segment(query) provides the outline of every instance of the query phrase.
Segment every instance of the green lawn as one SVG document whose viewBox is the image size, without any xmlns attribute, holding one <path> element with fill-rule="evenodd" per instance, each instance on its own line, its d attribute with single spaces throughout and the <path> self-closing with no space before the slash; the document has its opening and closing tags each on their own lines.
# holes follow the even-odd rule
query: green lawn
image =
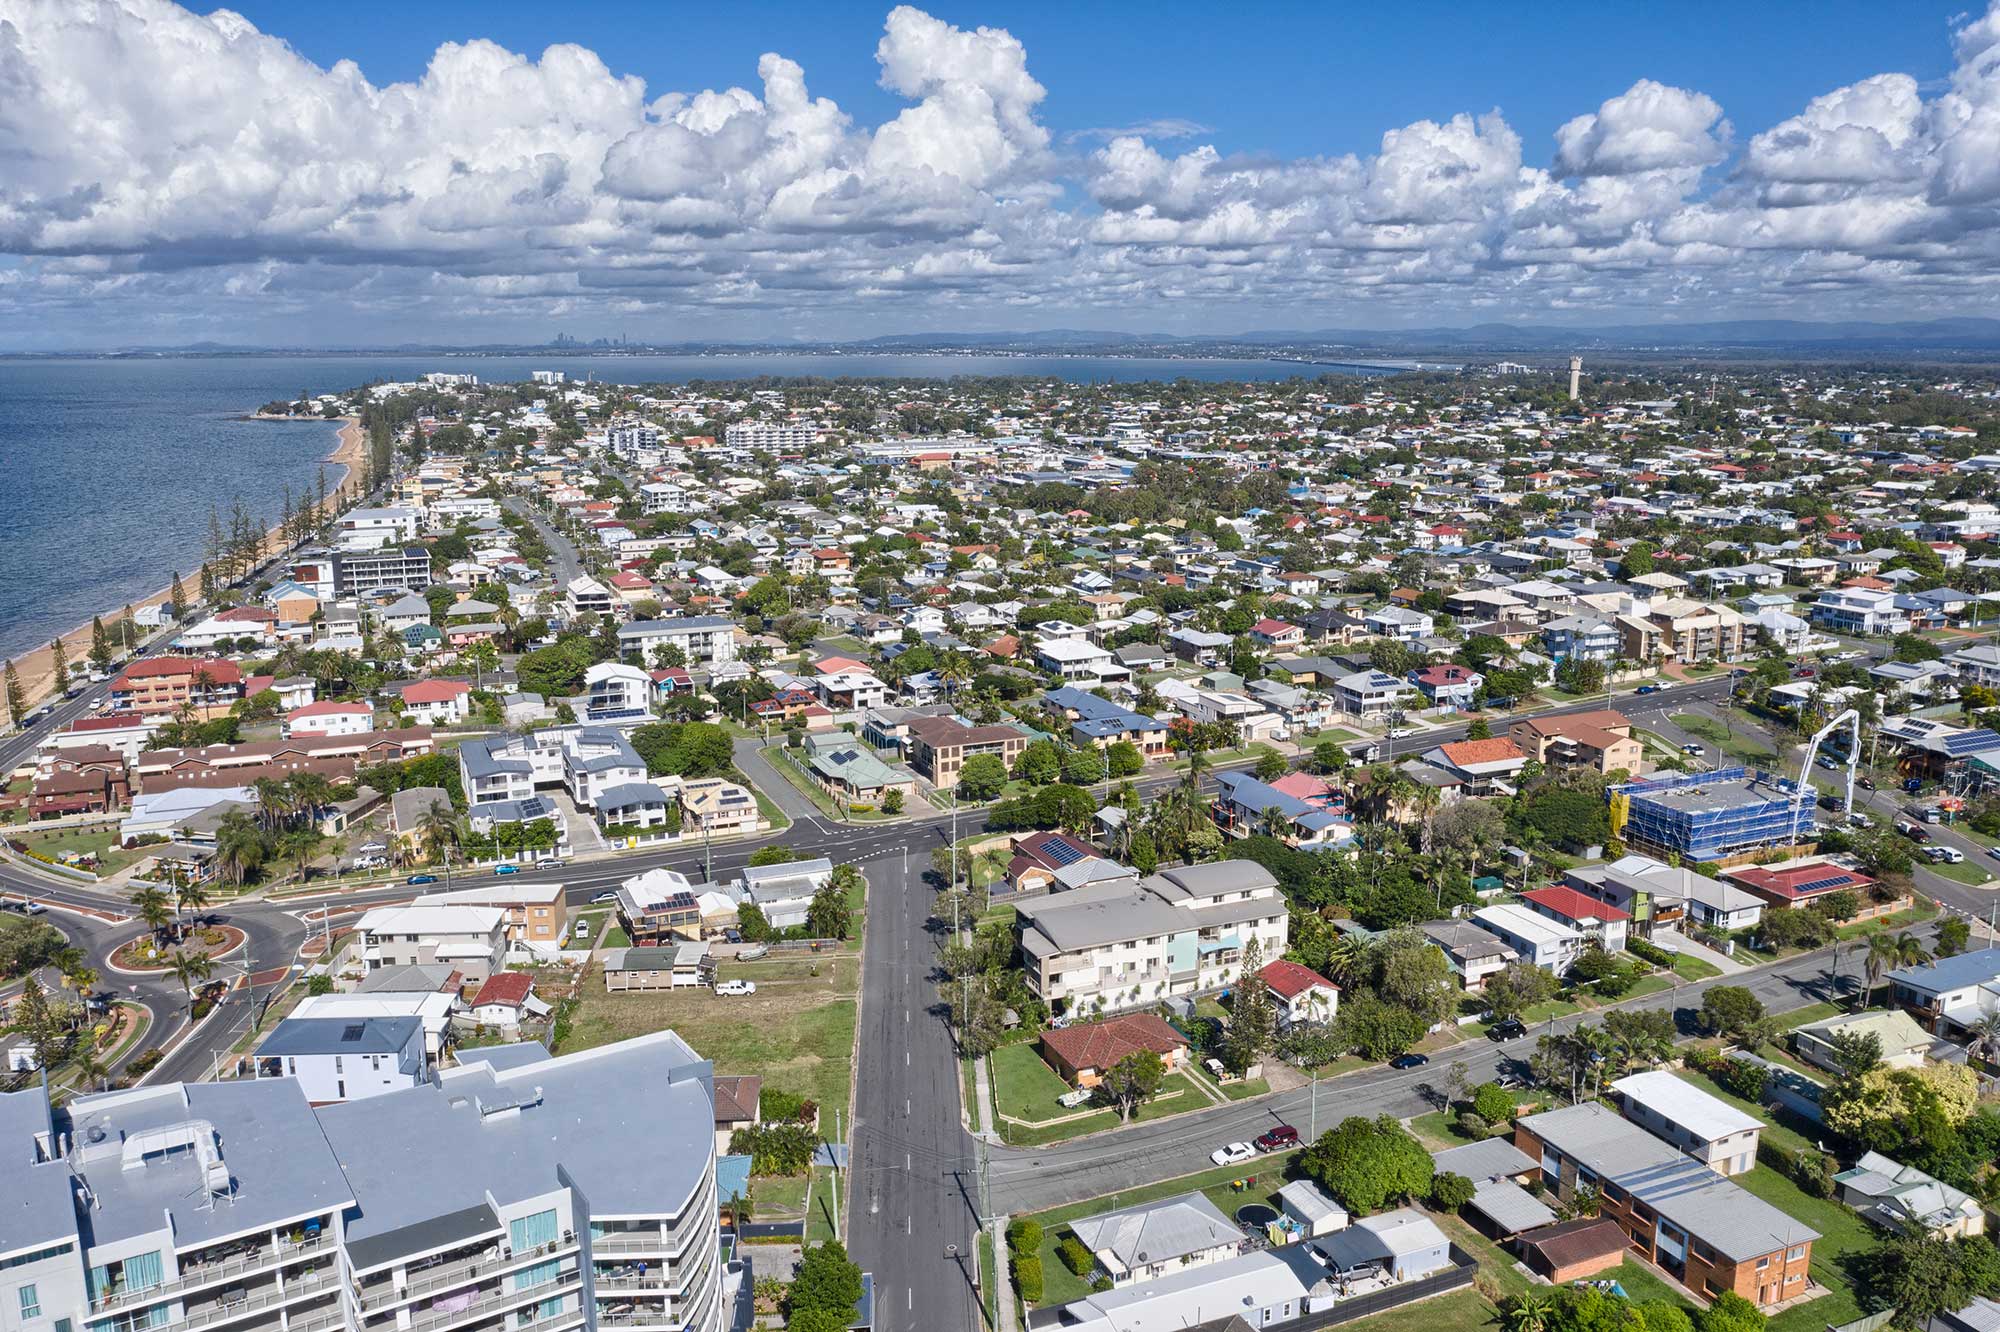
<svg viewBox="0 0 2000 1332">
<path fill-rule="evenodd" d="M 1836 933 L 1842 940 L 1851 939 L 1886 930 L 1898 931 L 1934 918 L 1939 913 L 1936 904 L 1927 899 L 1921 899 L 1908 908 L 1882 916 L 1858 921 L 1839 927 Z"/>
<path fill-rule="evenodd" d="M 805 1243 L 810 1244 L 829 1242 L 836 1238 L 834 1183 L 831 1178 L 832 1170 L 816 1167 L 811 1173 L 805 1219 Z M 842 1214 L 846 1209 L 846 1198 L 840 1198 L 839 1203 Z"/>
<path fill-rule="evenodd" d="M 1343 1332 L 1408 1332 L 1414 1328 L 1421 1328 L 1423 1332 L 1492 1332 L 1500 1323 L 1494 1307 L 1476 1290 L 1467 1288 L 1414 1305 L 1407 1305 L 1342 1325 Z"/>
<path fill-rule="evenodd" d="M 1788 1122 L 1784 1122 L 1770 1109 L 1735 1096 L 1705 1074 L 1693 1069 L 1682 1069 L 1675 1075 L 1763 1122 L 1766 1126 L 1762 1134 L 1763 1141 L 1789 1151 L 1812 1149 L 1814 1140 L 1805 1132 Z"/>
<path fill-rule="evenodd" d="M 976 1061 L 969 1059 L 961 1060 L 963 1105 L 969 1129 L 975 1133 L 982 1131 L 981 1110 L 977 1092 Z"/>
<path fill-rule="evenodd" d="M 859 961 L 850 953 L 807 959 L 787 959 L 739 967 L 725 963 L 724 973 L 752 975 L 751 966 L 771 968 L 754 974 L 759 992 L 749 996 L 719 996 L 699 987 L 648 993 L 606 993 L 601 970 L 593 966 L 583 979 L 580 1003 L 558 1053 L 568 1053 L 671 1027 L 722 1074 L 762 1074 L 765 1087 L 805 1095 L 819 1102 L 827 1115 L 848 1107 L 857 1007 L 855 993 Z M 814 964 L 821 975 L 808 974 Z"/>
<path fill-rule="evenodd" d="M 997 1128 L 1005 1142 L 1014 1146 L 1039 1146 L 1121 1126 L 1116 1110 L 1104 1109 L 1058 1123 L 1025 1126 L 1001 1121 Z M 1158 1094 L 1134 1110 L 1130 1123 L 1141 1123 L 1189 1111 L 1207 1108 L 1214 1104 L 1183 1074 L 1172 1074 L 1163 1081 Z M 1060 1114 L 1072 1113 L 1055 1107 Z M 996 1098 L 1002 1094 L 996 1086 Z"/>
<path fill-rule="evenodd" d="M 1676 953 L 1672 970 L 1684 980 L 1691 981 L 1699 981 L 1722 974 L 1720 968 L 1705 960 L 1685 953 Z"/>
<path fill-rule="evenodd" d="M 1971 860 L 1956 864 L 1945 863 L 1933 864 L 1925 862 L 1923 867 L 1939 875 L 1961 883 L 1977 886 L 1985 884 L 1991 877 L 1979 862 Z"/>
<path fill-rule="evenodd" d="M 151 852 L 146 848 L 127 849 L 119 846 L 118 823 L 59 829 L 22 831 L 14 837 L 31 851 L 61 864 L 65 853 L 97 857 L 94 870 L 100 877 L 110 875 L 142 859 Z"/>
<path fill-rule="evenodd" d="M 1776 760 L 1776 754 L 1756 736 L 1744 734 L 1711 717 L 1691 712 L 1672 713 L 1670 718 L 1675 725 L 1704 741 L 1724 755 L 1752 766 L 1767 766 Z"/>
<path fill-rule="evenodd" d="M 1057 1099 L 1069 1091 L 1069 1087 L 1040 1056 L 1033 1043 L 1018 1043 L 1000 1047 L 993 1052 L 989 1060 L 997 1113 L 1004 1116 L 1031 1121 L 1042 1121 L 1074 1113 L 1057 1104 Z"/>
<path fill-rule="evenodd" d="M 1842 1014 L 1845 1010 L 1837 1005 L 1825 1002 L 1819 1002 L 1782 1014 L 1787 1029 L 1795 1029 Z"/>
<path fill-rule="evenodd" d="M 1776 1170 L 1760 1165 L 1750 1171 L 1733 1177 L 1733 1181 L 1792 1217 L 1820 1232 L 1821 1238 L 1814 1243 L 1810 1266 L 1813 1279 L 1828 1289 L 1829 1294 L 1771 1318 L 1768 1332 L 1817 1332 L 1826 1326 L 1842 1324 L 1862 1316 L 1861 1308 L 1854 1289 L 1857 1263 L 1881 1247 L 1881 1236 L 1852 1211 L 1834 1200 L 1811 1198 Z"/>
</svg>

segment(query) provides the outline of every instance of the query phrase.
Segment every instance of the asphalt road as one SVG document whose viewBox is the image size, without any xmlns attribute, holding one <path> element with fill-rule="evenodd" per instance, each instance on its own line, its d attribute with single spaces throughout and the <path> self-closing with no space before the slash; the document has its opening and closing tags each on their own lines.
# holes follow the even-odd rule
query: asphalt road
<svg viewBox="0 0 2000 1332">
<path fill-rule="evenodd" d="M 525 500 L 509 496 L 502 501 L 505 508 L 530 522 L 548 547 L 551 555 L 551 570 L 558 593 L 583 572 L 577 549 L 570 539 L 557 530 L 539 510 Z"/>
<path fill-rule="evenodd" d="M 850 1169 L 846 1177 L 849 1251 L 875 1277 L 877 1332 L 920 1332 L 977 1327 L 977 1167 L 974 1142 L 961 1130 L 959 1076 L 954 1044 L 936 997 L 935 954 L 942 935 L 931 928 L 930 911 L 935 892 L 922 876 L 928 861 L 892 856 L 868 866 L 869 902 L 863 961 L 866 996 L 860 1017 Z"/>
</svg>

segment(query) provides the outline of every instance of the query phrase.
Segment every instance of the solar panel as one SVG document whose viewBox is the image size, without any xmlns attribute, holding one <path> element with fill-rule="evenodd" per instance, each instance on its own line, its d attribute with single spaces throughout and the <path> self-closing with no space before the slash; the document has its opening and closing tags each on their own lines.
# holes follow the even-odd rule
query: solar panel
<svg viewBox="0 0 2000 1332">
<path fill-rule="evenodd" d="M 1043 845 L 1043 852 L 1048 859 L 1054 862 L 1057 868 L 1066 867 L 1085 857 L 1085 852 L 1066 840 L 1052 840 Z"/>
<path fill-rule="evenodd" d="M 366 1028 L 364 1023 L 351 1023 L 344 1026 L 341 1038 L 342 1042 L 357 1042 L 363 1039 Z"/>
<path fill-rule="evenodd" d="M 1852 876 L 1843 872 L 1829 876 L 1820 877 L 1799 885 L 1795 889 L 1795 893 L 1807 893 L 1846 884 L 1852 882 Z"/>
<path fill-rule="evenodd" d="M 1949 737 L 1945 742 L 1946 753 L 1954 757 L 2000 746 L 2000 733 L 1983 729 L 1965 732 Z"/>
</svg>

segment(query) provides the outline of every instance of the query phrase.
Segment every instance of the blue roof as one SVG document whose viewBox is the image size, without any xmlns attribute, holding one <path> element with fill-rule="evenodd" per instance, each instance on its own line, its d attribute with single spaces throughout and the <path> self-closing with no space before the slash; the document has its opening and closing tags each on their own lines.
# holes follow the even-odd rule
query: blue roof
<svg viewBox="0 0 2000 1332">
<path fill-rule="evenodd" d="M 1972 987 L 2000 977 L 2000 948 L 1986 948 L 1916 966 L 1897 969 L 1886 973 L 1889 981 L 1932 992 L 1940 993 Z"/>
<path fill-rule="evenodd" d="M 662 789 L 652 783 L 623 783 L 609 788 L 597 796 L 596 805 L 602 809 L 620 809 L 641 806 L 663 805 L 668 803 L 668 797 Z"/>
<path fill-rule="evenodd" d="M 1284 793 L 1246 773 L 1238 772 L 1223 772 L 1216 775 L 1220 793 L 1235 803 L 1259 813 L 1275 806 L 1287 817 L 1295 819 L 1314 813 L 1314 807 L 1302 800 Z"/>
<path fill-rule="evenodd" d="M 265 1057 L 336 1054 L 374 1054 L 399 1052 L 421 1033 L 421 1019 L 415 1016 L 357 1018 L 287 1018 L 281 1021 L 256 1052 Z"/>
</svg>

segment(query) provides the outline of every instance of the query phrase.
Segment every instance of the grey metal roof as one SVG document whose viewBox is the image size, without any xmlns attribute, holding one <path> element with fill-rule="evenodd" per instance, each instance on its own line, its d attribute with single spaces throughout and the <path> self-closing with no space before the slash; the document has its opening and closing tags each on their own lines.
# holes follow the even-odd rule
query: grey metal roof
<svg viewBox="0 0 2000 1332">
<path fill-rule="evenodd" d="M 1496 1137 L 1434 1152 L 1432 1156 L 1435 1168 L 1439 1173 L 1450 1172 L 1476 1182 L 1524 1174 L 1539 1169 L 1538 1162 L 1526 1155 L 1507 1138 Z"/>
<path fill-rule="evenodd" d="M 497 1071 L 515 1069 L 546 1061 L 553 1057 L 540 1041 L 528 1040 L 508 1044 L 460 1049 L 455 1056 L 461 1068 L 482 1064 Z"/>
<path fill-rule="evenodd" d="M 1476 1188 L 1471 1205 L 1489 1218 L 1505 1233 L 1518 1233 L 1553 1223 L 1558 1219 L 1556 1214 L 1519 1184 L 1507 1179 L 1487 1181 Z"/>
<path fill-rule="evenodd" d="M 1204 1195 L 1193 1191 L 1174 1197 L 1071 1221 L 1070 1227 L 1092 1252 L 1109 1251 L 1127 1268 L 1176 1258 L 1243 1240 L 1244 1234 Z"/>
<path fill-rule="evenodd" d="M 335 1054 L 346 1055 L 397 1053 L 421 1037 L 422 1021 L 414 1016 L 354 1018 L 287 1018 L 280 1022 L 258 1048 L 257 1054 L 268 1057 Z"/>
<path fill-rule="evenodd" d="M 71 1172 L 65 1161 L 39 1162 L 35 1139 L 52 1127 L 45 1090 L 40 1084 L 13 1094 L 0 1094 L 0 1150 L 7 1154 L 6 1188 L 0 1192 L 0 1254 L 31 1247 L 38 1248 L 78 1233 Z"/>
<path fill-rule="evenodd" d="M 1818 1238 L 1820 1233 L 1719 1175 L 1702 1162 L 1685 1155 L 1600 1104 L 1588 1103 L 1527 1117 L 1519 1121 L 1556 1150 L 1624 1188 L 1667 1219 L 1731 1259 L 1739 1262 Z"/>
<path fill-rule="evenodd" d="M 1916 966 L 1896 969 L 1886 974 L 1890 982 L 1933 993 L 1942 993 L 1969 988 L 2000 978 L 2000 948 L 1986 948 Z"/>
</svg>

